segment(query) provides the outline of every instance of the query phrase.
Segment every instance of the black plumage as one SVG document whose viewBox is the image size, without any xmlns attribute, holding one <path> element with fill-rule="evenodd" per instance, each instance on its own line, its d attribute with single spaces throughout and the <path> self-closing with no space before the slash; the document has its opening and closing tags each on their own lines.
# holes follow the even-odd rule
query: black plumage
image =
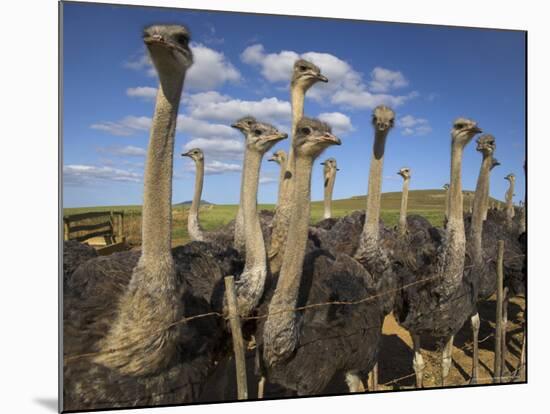
<svg viewBox="0 0 550 414">
<path fill-rule="evenodd" d="M 209 374 L 224 355 L 227 343 L 223 319 L 216 316 L 202 318 L 174 326 L 178 336 L 177 352 L 167 368 L 153 374 L 140 376 L 122 375 L 116 371 L 95 363 L 92 356 L 73 358 L 79 355 L 97 352 L 99 342 L 107 333 L 117 314 L 117 303 L 127 288 L 140 254 L 137 250 L 94 259 L 80 266 L 73 274 L 64 293 L 64 335 L 63 410 L 80 410 L 185 403 L 196 401 Z M 172 249 L 176 270 L 177 284 L 185 317 L 212 312 L 221 312 L 223 300 L 223 276 L 242 271 L 242 261 L 235 250 L 201 242 L 194 242 Z"/>
</svg>

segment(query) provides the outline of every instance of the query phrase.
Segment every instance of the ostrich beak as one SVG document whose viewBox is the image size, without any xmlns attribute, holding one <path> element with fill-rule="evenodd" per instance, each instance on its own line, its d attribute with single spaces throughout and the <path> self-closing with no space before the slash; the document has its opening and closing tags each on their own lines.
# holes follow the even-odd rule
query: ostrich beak
<svg viewBox="0 0 550 414">
<path fill-rule="evenodd" d="M 341 141 L 339 138 L 332 134 L 327 132 L 322 136 L 320 138 L 321 141 L 329 143 L 333 145 L 341 145 Z"/>
<path fill-rule="evenodd" d="M 323 163 L 320 163 L 320 165 L 325 165 L 325 162 L 321 162 Z"/>
<path fill-rule="evenodd" d="M 267 137 L 266 140 L 269 141 L 275 141 L 275 142 L 279 141 L 288 137 L 288 134 L 286 133 L 278 133 Z"/>
<path fill-rule="evenodd" d="M 191 157 L 190 152 L 184 152 L 186 153 L 182 153 L 181 156 L 183 156 L 190 157 L 190 155 Z"/>
<path fill-rule="evenodd" d="M 316 77 L 317 80 L 322 82 L 326 83 L 328 82 L 328 78 L 321 74 L 318 74 Z"/>
<path fill-rule="evenodd" d="M 233 123 L 232 125 L 231 123 L 231 127 L 237 129 L 241 130 L 241 131 L 243 130 L 243 126 L 241 124 L 237 123 Z"/>
<path fill-rule="evenodd" d="M 482 133 L 483 132 L 477 125 L 470 128 L 470 131 L 476 134 L 478 133 Z"/>
</svg>

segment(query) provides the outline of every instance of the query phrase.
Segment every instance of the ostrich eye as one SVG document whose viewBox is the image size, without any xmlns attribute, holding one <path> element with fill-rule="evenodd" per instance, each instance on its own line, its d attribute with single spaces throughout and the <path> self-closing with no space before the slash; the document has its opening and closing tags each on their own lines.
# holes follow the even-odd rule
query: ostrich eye
<svg viewBox="0 0 550 414">
<path fill-rule="evenodd" d="M 187 36 L 183 34 L 178 34 L 176 38 L 177 42 L 185 46 L 186 46 L 188 42 L 188 38 Z"/>
<path fill-rule="evenodd" d="M 464 124 L 460 123 L 456 124 L 455 123 L 455 127 L 458 129 L 462 129 L 464 126 Z"/>
<path fill-rule="evenodd" d="M 260 136 L 262 133 L 262 131 L 258 129 L 257 128 L 254 132 L 254 133 L 256 136 Z"/>
<path fill-rule="evenodd" d="M 303 66 L 299 66 L 299 70 L 302 71 L 302 72 L 307 70 L 307 67 L 302 65 Z"/>
<path fill-rule="evenodd" d="M 306 127 L 305 127 L 301 129 L 301 132 L 305 135 L 309 135 L 311 132 L 310 128 Z"/>
</svg>

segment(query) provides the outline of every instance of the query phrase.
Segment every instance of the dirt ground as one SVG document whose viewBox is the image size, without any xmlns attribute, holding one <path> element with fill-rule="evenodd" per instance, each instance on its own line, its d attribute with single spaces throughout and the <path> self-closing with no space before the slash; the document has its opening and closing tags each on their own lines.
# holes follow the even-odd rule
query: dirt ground
<svg viewBox="0 0 550 414">
<path fill-rule="evenodd" d="M 383 340 L 379 357 L 379 391 L 387 391 L 403 389 L 415 388 L 415 376 L 412 364 L 413 353 L 411 335 L 399 326 L 391 314 L 384 321 L 383 332 Z M 481 304 L 479 308 L 481 323 L 479 335 L 479 384 L 488 384 L 493 382 L 495 340 L 494 335 L 495 327 L 496 303 L 493 298 Z M 506 343 L 506 370 L 503 374 L 503 382 L 525 381 L 525 378 L 514 378 L 510 375 L 518 368 L 522 341 L 525 303 L 524 298 L 512 298 L 509 304 Z M 455 337 L 452 357 L 453 364 L 444 386 L 461 386 L 469 384 L 472 366 L 472 334 L 468 321 Z M 207 385 L 201 400 L 204 402 L 237 400 L 234 363 L 232 358 L 219 368 Z M 424 387 L 440 387 L 441 352 L 436 344 L 428 338 L 421 338 L 423 359 L 425 363 Z M 258 378 L 254 372 L 255 351 L 249 351 L 246 356 L 249 398 L 256 399 Z M 265 384 L 265 398 L 293 397 L 295 394 L 274 384 Z M 348 392 L 343 376 L 333 379 L 325 394 L 340 394 Z"/>
</svg>

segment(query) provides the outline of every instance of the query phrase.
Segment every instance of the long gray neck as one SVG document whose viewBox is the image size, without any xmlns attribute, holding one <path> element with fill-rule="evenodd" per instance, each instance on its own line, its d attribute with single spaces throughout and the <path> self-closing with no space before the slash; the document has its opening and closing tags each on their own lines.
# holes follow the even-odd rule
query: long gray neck
<svg viewBox="0 0 550 414">
<path fill-rule="evenodd" d="M 470 231 L 470 237 L 473 248 L 472 254 L 473 254 L 474 263 L 480 264 L 482 260 L 482 235 L 484 216 L 486 213 L 486 194 L 488 194 L 490 169 L 492 164 L 492 156 L 484 153 L 477 182 L 473 204 L 472 221 Z"/>
<path fill-rule="evenodd" d="M 148 148 L 144 179 L 144 199 L 142 211 L 142 259 L 157 261 L 160 256 L 171 255 L 171 233 L 172 219 L 171 215 L 172 203 L 172 180 L 174 143 L 177 115 L 183 83 L 183 78 L 181 82 L 164 80 L 158 91 L 155 112 L 152 123 L 150 139 Z M 166 92 L 168 86 L 171 88 Z"/>
<path fill-rule="evenodd" d="M 282 192 L 282 188 L 284 183 L 284 179 L 286 170 L 286 162 L 287 162 L 286 158 L 280 161 L 282 162 L 279 164 L 280 168 L 278 190 L 277 207 L 281 205 Z"/>
<path fill-rule="evenodd" d="M 402 193 L 400 212 L 399 223 L 398 227 L 400 236 L 402 236 L 406 233 L 407 229 L 407 207 L 408 201 L 409 187 L 410 177 L 404 178 Z"/>
<path fill-rule="evenodd" d="M 100 349 L 108 351 L 96 357 L 95 362 L 129 375 L 146 375 L 164 368 L 171 360 L 176 350 L 177 332 L 174 328 L 164 329 L 180 318 L 182 313 L 181 301 L 178 292 L 175 269 L 171 249 L 171 208 L 173 155 L 175 131 L 178 107 L 183 84 L 183 77 L 179 80 L 166 79 L 159 72 L 161 83 L 157 96 L 155 113 L 153 118 L 144 177 L 144 200 L 142 212 L 142 249 L 140 258 L 132 273 L 130 282 L 118 305 L 118 313 L 107 334 L 100 344 Z"/>
<path fill-rule="evenodd" d="M 271 365 L 286 358 L 295 348 L 298 338 L 295 311 L 283 312 L 283 310 L 295 308 L 298 296 L 308 236 L 308 229 L 310 214 L 310 195 L 312 158 L 299 156 L 296 160 L 296 169 L 294 201 L 293 210 L 290 222 L 286 251 L 283 261 L 275 293 L 269 307 L 269 315 L 264 330 L 264 359 Z"/>
<path fill-rule="evenodd" d="M 363 229 L 359 246 L 355 256 L 358 257 L 368 256 L 375 253 L 378 246 L 379 234 L 379 224 L 381 197 L 382 176 L 384 157 L 385 144 L 388 131 L 381 132 L 377 130 L 375 136 L 369 174 L 367 202 L 365 223 Z"/>
<path fill-rule="evenodd" d="M 515 215 L 513 203 L 513 197 L 515 189 L 515 181 L 513 180 L 509 180 L 509 187 L 507 191 L 505 196 L 506 200 L 506 212 L 507 218 L 510 222 L 514 215 Z"/>
<path fill-rule="evenodd" d="M 294 176 L 296 169 L 296 165 L 294 147 L 297 123 L 304 116 L 304 108 L 305 90 L 300 86 L 295 85 L 291 87 L 292 123 L 292 134 L 286 166 L 284 168 L 284 178 L 281 190 L 281 194 L 273 222 L 273 228 L 269 253 L 270 259 L 270 270 L 272 274 L 278 273 L 282 262 L 282 255 L 285 250 L 288 228 L 290 220 L 292 199 L 294 191 Z"/>
<path fill-rule="evenodd" d="M 331 169 L 325 178 L 324 187 L 324 218 L 327 219 L 332 217 L 332 199 L 334 186 L 335 184 L 336 170 Z"/>
<path fill-rule="evenodd" d="M 245 246 L 244 214 L 243 207 L 244 199 L 245 177 L 245 171 L 247 163 L 248 152 L 246 149 L 243 160 L 243 167 L 241 176 L 240 199 L 235 221 L 234 234 L 234 248 L 241 252 L 245 250 Z"/>
<path fill-rule="evenodd" d="M 256 151 L 247 150 L 247 160 L 243 172 L 244 191 L 243 198 L 244 229 L 245 239 L 245 254 L 246 258 L 245 267 L 237 286 L 238 304 L 240 314 L 244 316 L 249 314 L 258 304 L 263 293 L 264 289 L 267 271 L 267 266 L 266 251 L 257 208 L 257 198 L 258 186 L 262 154 Z"/>
<path fill-rule="evenodd" d="M 451 178 L 449 190 L 449 212 L 448 221 L 446 229 L 447 237 L 447 242 L 444 251 L 445 259 L 442 270 L 442 274 L 446 287 L 453 289 L 459 285 L 462 279 L 464 267 L 465 249 L 465 235 L 463 213 L 463 205 L 462 182 L 461 175 L 462 171 L 463 145 L 453 141 L 451 147 Z"/>
<path fill-rule="evenodd" d="M 189 210 L 188 219 L 188 232 L 192 240 L 197 241 L 204 241 L 204 235 L 200 226 L 199 217 L 200 201 L 201 201 L 204 177 L 204 160 L 195 160 L 196 169 L 194 194 L 191 206 Z"/>
</svg>

